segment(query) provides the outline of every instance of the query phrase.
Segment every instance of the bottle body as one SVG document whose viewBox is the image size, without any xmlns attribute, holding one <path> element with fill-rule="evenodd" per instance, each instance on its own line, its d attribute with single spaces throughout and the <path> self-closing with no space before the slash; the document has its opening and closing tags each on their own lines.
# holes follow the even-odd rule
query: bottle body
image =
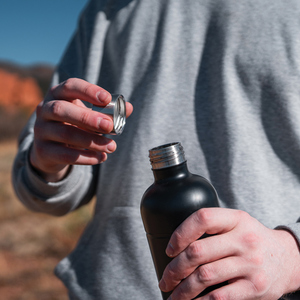
<svg viewBox="0 0 300 300">
<path fill-rule="evenodd" d="M 162 168 L 153 169 L 155 181 L 146 191 L 143 196 L 141 203 L 141 214 L 153 260 L 158 280 L 162 277 L 164 269 L 171 260 L 165 253 L 167 245 L 172 234 L 179 225 L 189 216 L 196 211 L 204 207 L 215 207 L 219 206 L 218 197 L 214 187 L 204 177 L 192 174 L 188 170 L 186 160 L 180 160 L 176 163 Z M 171 293 L 162 293 L 163 299 L 167 299 Z M 169 145 L 165 145 L 162 147 L 169 147 Z"/>
</svg>

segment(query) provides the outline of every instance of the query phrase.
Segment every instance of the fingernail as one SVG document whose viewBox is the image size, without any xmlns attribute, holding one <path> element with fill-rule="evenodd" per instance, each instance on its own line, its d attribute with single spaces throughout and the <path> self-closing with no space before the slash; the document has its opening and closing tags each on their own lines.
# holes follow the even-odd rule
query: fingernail
<svg viewBox="0 0 300 300">
<path fill-rule="evenodd" d="M 107 150 L 110 152 L 114 152 L 116 149 L 116 143 L 112 141 L 113 142 L 110 142 L 107 146 Z"/>
<path fill-rule="evenodd" d="M 101 119 L 99 123 L 99 126 L 100 130 L 107 132 L 110 132 L 112 129 L 112 121 L 105 119 Z"/>
<path fill-rule="evenodd" d="M 169 243 L 166 250 L 166 254 L 170 257 L 172 257 L 174 254 L 174 249 L 171 243 Z"/>
<path fill-rule="evenodd" d="M 105 104 L 107 103 L 107 99 L 110 95 L 107 91 L 103 90 L 100 91 L 96 93 L 98 94 L 96 94 L 99 101 Z"/>
</svg>

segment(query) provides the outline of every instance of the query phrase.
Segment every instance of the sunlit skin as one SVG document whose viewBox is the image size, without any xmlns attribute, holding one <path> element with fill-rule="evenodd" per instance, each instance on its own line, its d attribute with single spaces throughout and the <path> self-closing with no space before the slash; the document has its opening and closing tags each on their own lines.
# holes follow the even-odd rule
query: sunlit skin
<svg viewBox="0 0 300 300">
<path fill-rule="evenodd" d="M 298 245 L 293 236 L 288 231 L 269 229 L 245 212 L 237 210 L 221 208 L 206 208 L 197 211 L 184 221 L 173 234 L 167 249 L 167 254 L 174 258 L 166 268 L 159 285 L 161 289 L 166 292 L 174 289 L 170 299 L 175 300 L 189 300 L 195 297 L 208 286 L 228 281 L 228 284 L 216 290 L 201 298 L 202 300 L 221 299 L 236 300 L 251 299 L 278 300 L 283 295 L 298 290 L 300 286 L 300 258 Z M 197 240 L 204 233 L 214 235 L 203 239 Z"/>
<path fill-rule="evenodd" d="M 111 100 L 111 94 L 102 88 L 98 86 L 77 78 L 72 78 L 52 88 L 46 96 L 44 101 L 36 109 L 37 117 L 34 129 L 34 140 L 30 155 L 30 161 L 32 165 L 36 170 L 45 180 L 53 182 L 61 180 L 67 173 L 70 166 L 75 164 L 82 165 L 94 165 L 104 162 L 107 158 L 107 154 L 114 152 L 117 147 L 116 142 L 102 135 L 111 132 L 113 128 L 113 121 L 109 116 L 93 111 L 85 106 L 81 100 L 85 101 L 98 106 L 106 106 Z M 126 113 L 128 118 L 134 109 L 131 104 L 126 101 Z"/>
</svg>

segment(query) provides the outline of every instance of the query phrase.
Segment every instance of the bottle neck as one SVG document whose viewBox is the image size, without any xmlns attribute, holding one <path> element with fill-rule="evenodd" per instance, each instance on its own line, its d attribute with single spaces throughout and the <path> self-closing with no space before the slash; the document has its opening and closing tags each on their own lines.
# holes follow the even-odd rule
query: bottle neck
<svg viewBox="0 0 300 300">
<path fill-rule="evenodd" d="M 189 176 L 190 173 L 188 169 L 187 164 L 186 162 L 171 167 L 160 169 L 152 169 L 155 181 L 156 182 L 164 180 L 172 180 L 181 179 L 185 177 Z"/>
<path fill-rule="evenodd" d="M 155 181 L 159 181 L 165 179 L 172 179 L 181 178 L 188 175 L 189 173 L 187 166 L 183 148 L 181 143 L 177 142 L 163 145 L 149 150 L 149 156 Z"/>
<path fill-rule="evenodd" d="M 186 161 L 183 148 L 181 144 L 178 142 L 176 143 L 172 143 L 163 145 L 149 150 L 149 156 L 152 167 L 153 170 L 167 168 L 173 166 L 178 165 Z"/>
</svg>

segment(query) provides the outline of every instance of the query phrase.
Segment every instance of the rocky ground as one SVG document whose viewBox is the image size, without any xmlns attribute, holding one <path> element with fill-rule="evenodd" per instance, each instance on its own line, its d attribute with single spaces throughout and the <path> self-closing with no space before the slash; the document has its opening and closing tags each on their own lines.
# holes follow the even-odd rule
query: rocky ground
<svg viewBox="0 0 300 300">
<path fill-rule="evenodd" d="M 53 275 L 53 270 L 56 264 L 74 248 L 79 237 L 90 218 L 94 203 L 93 201 L 88 205 L 75 212 L 63 217 L 54 217 L 31 212 L 24 208 L 17 199 L 13 191 L 11 184 L 11 170 L 12 164 L 16 151 L 16 140 L 6 141 L 0 143 L 0 300 L 66 300 L 68 299 L 66 290 L 62 283 Z"/>
</svg>

